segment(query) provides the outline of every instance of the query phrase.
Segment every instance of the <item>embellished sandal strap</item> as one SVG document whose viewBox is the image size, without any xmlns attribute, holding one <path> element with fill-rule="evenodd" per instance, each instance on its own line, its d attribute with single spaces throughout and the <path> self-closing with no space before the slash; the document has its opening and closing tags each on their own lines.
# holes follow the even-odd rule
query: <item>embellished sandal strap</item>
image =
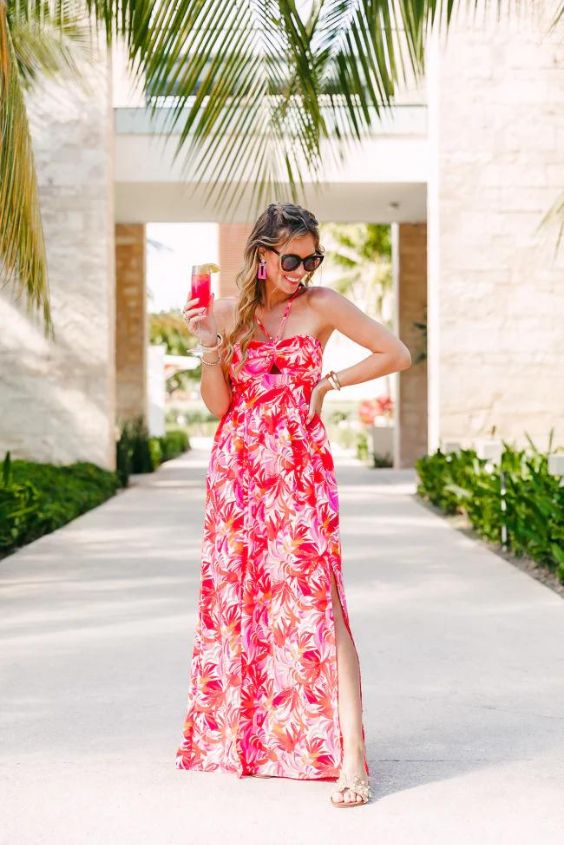
<svg viewBox="0 0 564 845">
<path fill-rule="evenodd" d="M 357 775 L 351 776 L 342 771 L 337 781 L 336 788 L 339 791 L 349 788 L 361 795 L 362 798 L 367 802 L 372 796 L 372 791 L 368 780 Z"/>
</svg>

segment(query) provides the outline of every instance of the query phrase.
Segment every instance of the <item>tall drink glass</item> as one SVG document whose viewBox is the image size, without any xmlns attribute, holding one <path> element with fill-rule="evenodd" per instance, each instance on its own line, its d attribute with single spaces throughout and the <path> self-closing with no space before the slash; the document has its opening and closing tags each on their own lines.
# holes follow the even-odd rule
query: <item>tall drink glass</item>
<svg viewBox="0 0 564 845">
<path fill-rule="evenodd" d="M 190 299 L 198 298 L 198 305 L 195 307 L 208 307 L 211 294 L 211 269 L 208 263 L 201 265 L 192 265 L 191 278 L 191 288 Z"/>
</svg>

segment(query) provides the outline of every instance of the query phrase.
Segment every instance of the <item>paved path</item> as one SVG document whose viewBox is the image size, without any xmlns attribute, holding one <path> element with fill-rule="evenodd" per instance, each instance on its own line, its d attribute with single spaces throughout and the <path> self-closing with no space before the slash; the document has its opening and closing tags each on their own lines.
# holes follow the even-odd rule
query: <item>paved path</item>
<svg viewBox="0 0 564 845">
<path fill-rule="evenodd" d="M 152 475 L 137 478 L 133 488 L 0 563 L 1 637 L 1 842 L 11 845 L 119 845 L 299 844 L 376 843 L 380 845 L 557 845 L 564 829 L 564 601 L 552 591 L 450 527 L 413 500 L 413 473 L 367 469 L 351 461 L 337 463 L 341 507 L 345 586 L 361 662 L 369 759 L 377 801 L 343 815 L 327 803 L 331 783 L 245 778 L 227 774 L 186 772 L 173 768 L 185 705 L 199 577 L 198 558 L 203 520 L 203 486 L 209 453 L 196 449 Z"/>
</svg>

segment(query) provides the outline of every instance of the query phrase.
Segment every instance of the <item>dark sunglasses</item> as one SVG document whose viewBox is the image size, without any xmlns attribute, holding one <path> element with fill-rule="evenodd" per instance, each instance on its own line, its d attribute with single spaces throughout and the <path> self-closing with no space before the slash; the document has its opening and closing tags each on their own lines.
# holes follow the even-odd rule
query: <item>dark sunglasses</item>
<svg viewBox="0 0 564 845">
<path fill-rule="evenodd" d="M 319 253 L 314 253 L 303 258 L 295 254 L 282 254 L 276 249 L 272 247 L 268 248 L 280 256 L 280 263 L 283 270 L 289 272 L 298 268 L 302 262 L 306 272 L 313 272 L 318 268 L 324 259 L 324 255 Z"/>
</svg>

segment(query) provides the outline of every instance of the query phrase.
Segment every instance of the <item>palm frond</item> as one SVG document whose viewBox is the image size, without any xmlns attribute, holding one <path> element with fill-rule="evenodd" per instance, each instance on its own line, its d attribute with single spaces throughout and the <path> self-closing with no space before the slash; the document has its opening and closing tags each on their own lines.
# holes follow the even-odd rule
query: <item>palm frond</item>
<svg viewBox="0 0 564 845">
<path fill-rule="evenodd" d="M 108 45 L 119 35 L 125 39 L 133 80 L 143 84 L 152 115 L 166 108 L 168 139 L 176 137 L 175 160 L 183 156 L 184 176 L 227 214 L 241 201 L 243 187 L 251 185 L 248 214 L 269 199 L 298 199 L 306 177 L 317 183 L 324 154 L 343 156 L 344 146 L 357 143 L 381 118 L 384 110 L 392 106 L 398 87 L 424 70 L 426 36 L 433 26 L 447 30 L 454 12 L 466 7 L 476 11 L 480 0 L 312 0 L 307 17 L 297 0 L 131 0 L 9 0 L 8 10 L 27 10 L 19 25 L 12 15 L 13 35 L 6 17 L 6 3 L 1 0 L 1 94 L 2 145 L 0 167 L 2 210 L 0 257 L 9 276 L 19 275 L 21 289 L 27 289 L 32 300 L 47 305 L 45 258 L 31 148 L 21 86 L 57 69 L 76 70 L 71 46 L 86 42 L 89 23 L 103 31 Z M 506 13 L 524 0 L 490 0 Z"/>
<path fill-rule="evenodd" d="M 564 193 L 561 193 L 553 204 L 543 216 L 537 227 L 537 231 L 548 229 L 551 226 L 556 225 L 557 231 L 555 250 L 555 256 L 559 251 L 564 232 Z"/>
<path fill-rule="evenodd" d="M 58 0 L 54 2 L 21 2 L 10 0 L 7 5 L 7 20 L 17 62 L 21 83 L 26 90 L 47 78 L 52 78 L 63 75 L 75 81 L 83 81 L 82 66 L 93 57 L 92 23 L 87 15 L 84 3 L 71 0 Z"/>
<path fill-rule="evenodd" d="M 383 111 L 392 105 L 399 85 L 423 73 L 425 40 L 431 26 L 448 27 L 455 9 L 465 6 L 476 9 L 480 0 L 314 0 L 306 18 L 293 0 L 179 0 L 174 4 L 156 4 L 145 20 L 151 23 L 141 34 L 130 33 L 131 48 L 143 66 L 152 115 L 165 106 L 170 107 L 169 133 L 180 126 L 174 160 L 184 153 L 185 177 L 204 191 L 206 201 L 216 202 L 227 213 L 241 198 L 242 185 L 250 184 L 252 192 L 249 210 L 288 191 L 294 200 L 306 176 L 317 184 L 322 162 L 321 143 L 326 140 L 323 153 L 343 158 L 343 144 L 357 141 L 380 120 Z M 138 28 L 143 17 L 130 14 L 128 20 Z M 516 0 L 491 0 L 499 5 Z M 123 6 L 132 10 L 136 4 L 124 2 Z M 91 2 L 94 7 L 115 5 Z"/>
<path fill-rule="evenodd" d="M 11 285 L 20 298 L 25 293 L 27 309 L 31 310 L 42 309 L 45 332 L 54 337 L 49 301 L 45 245 L 39 206 L 38 193 L 32 146 L 22 86 L 13 45 L 8 25 L 5 3 L 0 3 L 0 275 L 3 285 Z"/>
<path fill-rule="evenodd" d="M 554 17 L 549 27 L 549 32 L 558 27 L 561 21 L 564 17 L 564 2 L 559 8 L 555 10 Z"/>
<path fill-rule="evenodd" d="M 164 6 L 156 10 L 152 26 L 156 35 L 149 47 L 145 68 L 151 110 L 154 115 L 164 102 L 170 106 L 169 132 L 181 121 L 175 158 L 186 148 L 185 175 L 203 187 L 207 201 L 222 203 L 227 213 L 240 198 L 240 184 L 246 182 L 252 185 L 249 207 L 255 207 L 289 188 L 292 198 L 297 199 L 297 185 L 305 169 L 320 166 L 319 133 L 319 111 L 314 94 L 316 82 L 308 70 L 307 51 L 300 61 L 300 89 L 291 85 L 294 78 L 292 56 L 306 48 L 306 38 L 292 4 L 263 0 L 241 0 L 234 5 L 215 0 L 176 3 L 174 11 Z M 307 87 L 309 108 L 304 108 L 305 95 L 302 89 Z"/>
</svg>

